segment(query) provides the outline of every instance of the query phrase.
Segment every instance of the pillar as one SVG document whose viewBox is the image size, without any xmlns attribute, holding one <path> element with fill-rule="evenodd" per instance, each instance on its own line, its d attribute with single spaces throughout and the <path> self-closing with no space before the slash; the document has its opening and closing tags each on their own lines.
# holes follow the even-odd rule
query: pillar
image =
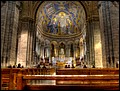
<svg viewBox="0 0 120 91">
<path fill-rule="evenodd" d="M 103 61 L 104 68 L 105 67 L 115 67 L 116 62 L 119 60 L 119 41 L 118 43 L 119 39 L 119 8 L 115 7 L 112 3 L 111 1 L 99 1 L 98 4 L 99 13 L 100 25 L 101 31 L 102 45 Z"/>
<path fill-rule="evenodd" d="M 34 40 L 35 34 L 34 36 L 35 30 L 34 29 L 35 25 L 34 20 L 28 17 L 25 17 L 21 19 L 21 28 L 20 26 L 21 32 L 20 37 L 18 41 L 18 49 L 17 60 L 17 64 L 20 63 L 25 67 L 27 66 L 27 67 L 31 66 L 32 61 L 34 61 L 34 56 L 33 55 L 35 54 L 34 51 L 35 53 L 33 41 L 36 41 Z"/>
<path fill-rule="evenodd" d="M 4 5 L 4 6 L 1 7 L 1 66 L 4 66 L 5 67 L 11 64 L 12 65 L 14 65 L 16 62 L 17 46 L 17 37 L 18 29 L 17 31 L 18 27 L 19 16 L 20 6 L 20 2 L 16 1 L 15 2 L 11 1 L 6 1 Z"/>
</svg>

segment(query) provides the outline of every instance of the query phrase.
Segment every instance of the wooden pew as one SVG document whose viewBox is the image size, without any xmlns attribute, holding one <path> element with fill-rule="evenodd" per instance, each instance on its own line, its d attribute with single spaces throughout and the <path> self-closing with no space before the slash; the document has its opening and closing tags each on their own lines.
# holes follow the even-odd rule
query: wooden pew
<svg viewBox="0 0 120 91">
<path fill-rule="evenodd" d="M 75 90 L 73 91 L 78 90 L 80 91 L 85 90 L 89 90 L 87 91 L 93 90 L 97 90 L 95 91 L 100 90 L 104 90 L 102 91 L 109 90 L 119 90 L 119 86 L 117 85 L 28 85 L 25 87 L 26 88 L 22 90 Z"/>
<path fill-rule="evenodd" d="M 45 68 L 47 69 L 40 68 L 1 68 L 1 74 L 3 74 L 8 75 L 11 69 L 12 69 L 12 72 L 18 74 L 18 72 L 22 69 L 23 71 L 22 70 L 23 74 L 27 75 L 30 74 L 34 74 L 38 75 L 36 74 L 42 75 L 49 74 L 47 73 L 52 74 L 56 71 L 55 70 L 54 68 Z"/>
<path fill-rule="evenodd" d="M 119 74 L 119 68 L 81 68 L 83 69 L 79 68 L 60 68 L 62 69 L 57 69 L 56 72 L 57 75 L 108 75 Z"/>
<path fill-rule="evenodd" d="M 17 90 L 29 89 L 30 90 L 49 90 L 47 89 L 52 90 L 64 89 L 68 90 L 75 89 L 79 90 L 83 89 L 82 90 L 86 89 L 89 90 L 87 89 L 92 90 L 92 89 L 99 90 L 118 90 L 119 88 L 119 75 L 101 75 L 103 76 L 99 75 L 23 75 L 20 73 L 19 73 L 17 81 L 17 83 L 18 83 L 21 85 L 17 85 Z M 78 81 L 83 83 L 76 84 L 72 85 L 74 84 L 65 84 L 49 85 L 28 85 L 26 80 L 53 80 L 68 81 L 74 81 L 72 82 Z M 106 83 L 107 81 L 107 85 Z"/>
<path fill-rule="evenodd" d="M 8 83 L 11 82 L 11 86 L 8 86 L 7 90 L 8 89 L 12 89 L 12 90 L 16 88 L 17 90 L 17 84 L 18 80 L 17 82 L 18 73 L 21 72 L 22 76 L 25 75 L 50 75 L 48 74 L 52 75 L 55 71 L 56 70 L 52 68 L 50 69 L 33 68 L 12 68 L 14 69 L 10 68 L 2 68 L 1 71 L 2 77 L 1 75 L 2 79 L 1 77 L 1 83 L 6 83 L 4 82 Z M 94 68 L 88 69 L 89 68 L 85 69 L 87 68 L 83 69 L 74 69 L 69 68 L 65 69 L 57 69 L 57 72 L 55 72 L 59 75 L 99 75 L 97 74 L 102 75 L 119 75 L 119 69 L 115 69 L 111 68 L 112 69 L 107 68 L 99 69 Z M 82 80 L 82 82 L 80 81 L 68 80 L 56 79 L 56 84 L 59 85 L 68 85 L 66 84 L 70 85 L 73 84 L 71 85 L 82 84 L 87 85 L 89 82 L 89 80 L 87 80 L 83 82 Z M 109 84 L 107 83 L 114 85 L 118 84 L 118 79 L 110 80 L 109 78 L 109 81 L 104 81 L 104 84 Z M 25 85 L 27 83 L 32 80 L 39 80 L 37 79 L 26 79 L 24 80 L 28 80 L 30 81 L 26 81 Z M 97 81 L 95 80 L 90 83 L 92 84 L 94 84 L 92 85 L 96 84 L 95 82 Z M 26 86 L 31 88 L 32 87 L 34 86 L 32 85 L 26 85 Z M 100 84 L 102 80 L 99 80 L 100 81 L 96 83 L 99 84 Z M 10 81 L 13 77 L 15 79 L 12 81 Z M 10 74 L 10 70 L 12 69 L 12 71 Z M 40 87 L 38 86 L 36 89 L 37 89 Z M 52 87 L 51 88 L 51 89 L 54 88 L 54 86 Z M 12 76 L 9 75 L 12 73 Z M 57 86 L 55 86 L 55 88 L 57 88 Z M 50 72 L 49 73 L 49 74 L 46 73 Z M 53 80 L 55 79 L 50 79 Z M 9 79 L 10 77 L 11 79 Z M 25 79 L 21 79 L 23 80 Z M 40 88 L 42 88 L 41 86 Z M 66 88 L 68 88 L 67 86 Z M 45 89 L 47 89 L 46 87 Z"/>
<path fill-rule="evenodd" d="M 18 73 L 21 69 L 22 70 L 22 74 L 27 75 L 41 75 L 52 74 L 56 71 L 55 70 L 54 68 L 48 68 L 44 69 L 40 68 L 2 68 L 1 71 L 1 88 L 4 88 L 5 90 L 12 89 L 14 89 L 12 88 L 16 89 L 17 84 L 15 83 L 17 83 L 17 79 Z M 10 82 L 11 78 L 10 80 L 11 76 L 13 80 L 14 78 L 13 82 L 13 86 L 11 89 L 11 86 L 9 86 L 11 81 Z M 30 82 L 29 80 L 28 82 Z"/>
<path fill-rule="evenodd" d="M 55 69 L 53 68 L 27 68 L 26 67 L 25 72 L 28 76 L 28 74 L 34 75 L 32 74 L 37 75 L 45 75 L 49 74 L 49 75 L 54 73 L 55 71 Z"/>
<path fill-rule="evenodd" d="M 119 75 L 119 69 L 117 68 L 85 68 L 81 69 L 77 68 L 64 68 L 60 69 L 57 69 L 56 72 L 57 75 Z M 60 80 L 56 80 L 56 84 L 68 84 L 68 83 L 72 84 L 70 83 L 75 84 L 79 84 L 82 82 L 77 81 L 73 82 L 75 81 L 66 81 L 62 80 L 64 81 Z M 114 83 L 113 84 L 117 82 L 117 83 L 119 82 L 115 80 L 111 80 L 107 81 L 108 80 L 104 81 L 105 82 L 101 84 L 105 84 L 112 83 L 110 84 Z M 97 83 L 98 83 L 98 82 L 94 80 L 93 79 L 92 84 Z"/>
<path fill-rule="evenodd" d="M 1 72 L 1 88 L 5 90 L 13 90 L 15 87 L 16 78 L 16 74 L 13 73 L 13 69 L 11 67 L 10 70 L 9 70 L 3 74 L 3 69 Z"/>
<path fill-rule="evenodd" d="M 18 73 L 22 68 L 1 68 L 1 87 L 3 87 L 6 88 L 6 90 L 13 90 L 13 89 L 16 89 L 16 82 L 18 82 L 16 81 L 17 80 L 17 75 Z M 10 87 L 9 85 L 11 85 Z M 15 79 L 13 80 L 13 79 Z M 24 73 L 23 74 L 24 74 Z M 3 86 L 2 86 L 3 85 Z M 5 87 L 4 86 L 5 86 Z"/>
</svg>

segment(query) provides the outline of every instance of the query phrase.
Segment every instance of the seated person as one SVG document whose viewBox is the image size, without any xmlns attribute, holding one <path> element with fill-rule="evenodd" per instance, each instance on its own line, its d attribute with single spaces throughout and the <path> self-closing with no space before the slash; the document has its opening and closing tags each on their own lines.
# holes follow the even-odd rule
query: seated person
<svg viewBox="0 0 120 91">
<path fill-rule="evenodd" d="M 13 68 L 16 68 L 15 64 L 14 66 L 13 64 Z"/>
<path fill-rule="evenodd" d="M 8 67 L 8 68 L 12 68 L 11 63 Z"/>
<path fill-rule="evenodd" d="M 72 63 L 72 68 L 75 68 L 73 64 Z"/>
<path fill-rule="evenodd" d="M 68 65 L 68 68 L 70 68 L 70 65 Z"/>
<path fill-rule="evenodd" d="M 92 68 L 95 68 L 95 66 L 94 64 Z"/>
<path fill-rule="evenodd" d="M 84 64 L 83 68 L 87 68 L 86 64 L 85 66 Z"/>
<path fill-rule="evenodd" d="M 21 64 L 19 63 L 17 67 L 17 68 L 21 68 Z"/>
<path fill-rule="evenodd" d="M 40 64 L 38 64 L 37 68 L 40 68 Z"/>
<path fill-rule="evenodd" d="M 66 64 L 65 67 L 66 68 L 68 68 Z"/>
</svg>

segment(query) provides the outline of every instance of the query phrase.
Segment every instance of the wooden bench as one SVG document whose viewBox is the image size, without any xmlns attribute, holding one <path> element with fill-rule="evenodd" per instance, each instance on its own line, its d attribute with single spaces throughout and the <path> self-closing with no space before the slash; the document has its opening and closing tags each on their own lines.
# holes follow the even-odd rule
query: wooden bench
<svg viewBox="0 0 120 91">
<path fill-rule="evenodd" d="M 17 83 L 19 83 L 19 85 L 17 85 L 17 90 L 29 89 L 30 90 L 56 90 L 61 89 L 61 90 L 63 89 L 70 90 L 72 89 L 79 90 L 83 89 L 82 90 L 86 89 L 89 90 L 87 89 L 91 90 L 89 89 L 93 90 L 91 89 L 100 90 L 118 90 L 119 88 L 119 75 L 102 75 L 104 76 L 98 75 L 22 75 L 20 72 L 17 79 Z M 53 80 L 68 81 L 73 81 L 72 84 L 68 83 L 65 83 L 65 85 L 63 81 L 63 84 L 52 85 L 29 85 L 27 84 L 27 80 Z M 73 82 L 77 82 L 76 81 L 82 82 L 81 83 L 73 84 Z"/>
<path fill-rule="evenodd" d="M 1 74 L 1 88 L 4 90 L 13 90 L 16 84 L 16 74 L 13 73 L 13 69 L 11 67 L 10 70 L 4 71 L 2 69 Z"/>
<path fill-rule="evenodd" d="M 27 74 L 26 75 L 30 74 L 34 74 L 38 75 L 36 74 L 40 75 L 49 74 L 47 73 L 52 74 L 56 71 L 55 70 L 54 68 L 44 68 L 46 69 L 42 68 L 3 68 L 1 70 L 1 74 L 6 74 L 4 75 L 9 74 L 10 70 L 12 69 L 12 73 L 14 73 L 18 74 L 18 72 L 22 69 L 23 74 Z"/>
<path fill-rule="evenodd" d="M 2 68 L 1 71 L 1 88 L 4 90 L 9 90 L 16 89 L 17 85 L 17 80 L 18 72 L 21 71 L 22 71 L 22 74 L 27 75 L 42 75 L 49 74 L 50 75 L 54 73 L 55 72 L 54 68 L 45 68 L 47 69 L 39 68 Z M 10 82 L 14 83 L 10 86 L 11 83 Z M 28 82 L 30 82 L 29 80 Z"/>
<path fill-rule="evenodd" d="M 103 91 L 108 90 L 119 90 L 119 86 L 117 85 L 78 85 L 80 86 L 76 85 L 70 85 L 72 86 L 68 85 L 28 85 L 22 90 L 75 90 L 73 91 L 77 90 L 81 91 L 84 90 L 90 90 L 88 91 L 93 90 L 97 90 L 95 91 L 100 90 L 105 90 Z"/>
<path fill-rule="evenodd" d="M 57 75 L 108 75 L 119 74 L 119 68 L 81 68 L 83 69 L 79 68 L 60 68 L 62 69 L 57 69 L 56 72 Z"/>
<path fill-rule="evenodd" d="M 32 68 L 2 68 L 1 71 L 2 76 L 1 77 L 1 88 L 3 83 L 9 83 L 7 89 L 5 90 L 17 90 L 22 89 L 27 86 L 30 89 L 42 89 L 40 90 L 48 89 L 48 88 L 52 89 L 56 89 L 61 88 L 62 90 L 62 86 L 65 89 L 71 89 L 75 87 L 79 89 L 84 87 L 81 86 L 85 86 L 92 89 L 93 87 L 91 86 L 95 86 L 96 90 L 97 88 L 108 89 L 118 89 L 119 81 L 119 69 L 113 69 L 115 68 L 107 69 L 109 68 L 101 69 L 94 68 L 88 69 L 90 68 L 80 69 L 74 69 L 68 68 L 66 69 L 57 69 L 56 75 L 57 73 L 58 77 L 53 77 L 52 75 L 55 71 L 56 70 L 52 68 L 50 69 Z M 35 85 L 29 85 L 28 82 L 33 80 L 56 80 L 56 85 L 48 85 L 48 86 L 46 89 L 46 86 L 44 85 L 39 85 L 41 86 Z M 66 75 L 76 75 L 75 79 L 74 77 L 66 78 Z M 97 79 L 99 78 L 94 76 L 99 74 L 104 76 L 98 77 L 101 79 Z M 87 75 L 84 77 L 77 77 L 77 75 Z M 21 85 L 23 86 L 21 87 L 20 87 L 21 80 L 23 83 Z M 50 76 L 52 77 L 47 77 L 46 75 Z M 104 88 L 102 87 L 103 84 Z M 62 73 L 62 70 L 64 71 Z M 92 78 L 89 77 L 92 76 Z M 106 86 L 107 84 L 108 86 L 108 87 Z M 40 76 L 35 76 L 38 75 Z M 63 74 L 63 78 L 62 76 Z M 105 76 L 106 74 L 106 78 Z M 60 79 L 59 77 L 60 75 Z M 44 76 L 46 77 L 43 77 Z M 102 82 L 102 85 L 101 84 Z M 110 85 L 112 86 L 109 86 Z"/>
<path fill-rule="evenodd" d="M 118 68 L 83 68 L 81 69 L 81 68 L 62 68 L 62 69 L 57 69 L 56 72 L 57 75 L 109 75 L 110 76 L 110 75 L 113 75 L 114 76 L 114 75 L 119 75 L 119 69 Z M 68 84 L 69 82 L 70 84 L 72 83 L 72 84 L 80 84 L 81 82 L 78 81 L 62 81 L 62 80 L 56 80 L 56 84 Z M 110 80 L 109 81 L 106 79 L 106 80 L 104 80 L 104 83 L 102 82 L 102 84 L 108 84 L 108 83 L 115 84 L 117 82 L 118 85 L 118 80 Z M 98 83 L 97 80 L 94 80 L 92 81 L 92 84 L 97 83 L 101 84 L 101 82 L 100 81 L 103 81 L 103 80 L 100 80 Z M 87 82 L 86 83 L 87 83 Z"/>
</svg>

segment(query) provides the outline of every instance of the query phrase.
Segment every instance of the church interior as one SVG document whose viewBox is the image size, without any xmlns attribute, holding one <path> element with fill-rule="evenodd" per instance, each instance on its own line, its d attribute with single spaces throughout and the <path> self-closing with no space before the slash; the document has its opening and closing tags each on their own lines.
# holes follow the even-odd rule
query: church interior
<svg viewBox="0 0 120 91">
<path fill-rule="evenodd" d="M 119 90 L 119 1 L 1 1 L 1 90 L 59 90 L 57 89 L 64 90 L 78 90 L 82 89 L 87 90 Z"/>
</svg>

